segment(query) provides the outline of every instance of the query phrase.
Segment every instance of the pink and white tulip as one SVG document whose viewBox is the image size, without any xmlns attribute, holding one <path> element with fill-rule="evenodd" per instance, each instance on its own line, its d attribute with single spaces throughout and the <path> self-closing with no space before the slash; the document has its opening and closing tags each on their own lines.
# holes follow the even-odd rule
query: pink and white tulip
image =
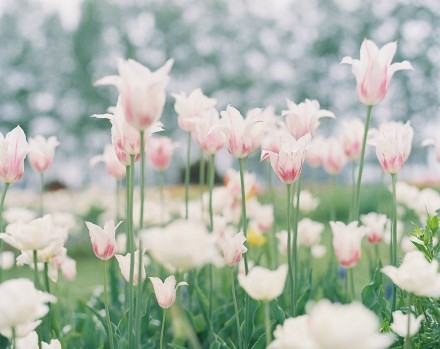
<svg viewBox="0 0 440 349">
<path fill-rule="evenodd" d="M 379 129 L 373 129 L 371 132 L 371 137 L 369 144 L 376 146 L 376 154 L 379 161 L 384 172 L 390 174 L 397 174 L 403 166 L 403 165 L 410 155 L 414 133 L 409 121 L 404 124 L 401 122 L 388 122 L 380 125 Z"/>
<path fill-rule="evenodd" d="M 342 122 L 343 132 L 340 138 L 340 142 L 342 146 L 344 152 L 347 158 L 353 161 L 359 159 L 361 152 L 361 148 L 363 137 L 364 129 L 364 125 L 362 121 L 358 117 L 350 120 Z"/>
<path fill-rule="evenodd" d="M 0 180 L 5 183 L 9 184 L 17 182 L 22 178 L 24 171 L 24 160 L 29 151 L 29 147 L 24 133 L 20 126 L 18 126 L 4 136 L 0 131 Z"/>
<path fill-rule="evenodd" d="M 222 247 L 224 259 L 226 264 L 231 267 L 237 264 L 241 261 L 243 254 L 247 252 L 248 249 L 244 246 L 244 242 L 246 241 L 246 237 L 244 236 L 243 232 L 237 233 L 239 234 L 233 235 L 225 234 L 222 239 Z"/>
<path fill-rule="evenodd" d="M 320 136 L 315 136 L 317 137 L 313 137 L 309 144 L 307 148 L 306 157 L 306 161 L 308 165 L 314 168 L 318 167 L 323 164 L 322 163 L 322 150 L 325 148 L 326 144 L 326 139 Z"/>
<path fill-rule="evenodd" d="M 220 121 L 219 115 L 218 111 L 214 108 L 210 108 L 202 113 L 200 118 L 196 118 L 194 121 L 193 137 L 196 142 L 201 148 L 204 153 L 209 156 L 217 153 L 224 146 L 225 142 L 225 138 L 223 132 L 219 129 Z"/>
<path fill-rule="evenodd" d="M 103 260 L 107 260 L 114 256 L 116 248 L 116 237 L 115 239 L 116 230 L 121 223 L 121 222 L 116 225 L 113 220 L 109 220 L 105 222 L 105 223 L 103 228 L 90 222 L 86 222 L 87 228 L 88 228 L 94 253 L 99 258 Z"/>
<path fill-rule="evenodd" d="M 328 174 L 332 175 L 336 175 L 341 172 L 347 161 L 347 158 L 341 145 L 336 138 L 331 138 L 326 141 L 325 145 L 322 150 L 322 165 L 324 169 Z"/>
<path fill-rule="evenodd" d="M 173 142 L 169 137 L 161 136 L 157 136 L 149 138 L 147 145 L 148 152 L 147 153 L 149 161 L 154 168 L 159 171 L 163 171 L 169 167 L 174 151 L 178 146 L 178 144 Z"/>
<path fill-rule="evenodd" d="M 126 120 L 132 127 L 139 131 L 143 131 L 154 125 L 160 118 L 163 112 L 166 98 L 165 89 L 169 81 L 169 73 L 173 64 L 173 59 L 168 60 L 161 68 L 153 72 L 141 64 L 131 59 L 126 60 L 120 59 L 118 62 L 118 76 L 107 76 L 97 81 L 94 85 L 115 85 L 120 93 L 121 103 L 121 107 Z"/>
<path fill-rule="evenodd" d="M 387 230 L 387 225 L 389 221 L 386 215 L 372 212 L 365 215 L 361 215 L 360 219 L 361 219 L 362 224 L 368 228 L 367 238 L 369 242 L 373 244 L 377 244 L 381 242 Z"/>
<path fill-rule="evenodd" d="M 333 118 L 335 117 L 333 113 L 324 109 L 320 109 L 319 101 L 306 99 L 304 102 L 297 104 L 287 99 L 288 110 L 282 111 L 282 116 L 286 116 L 286 124 L 288 130 L 296 140 L 309 133 L 313 136 L 320 123 L 320 118 L 325 117 L 329 117 Z"/>
<path fill-rule="evenodd" d="M 178 287 L 183 286 L 189 286 L 187 282 L 184 281 L 180 282 L 176 285 L 176 280 L 174 275 L 173 275 L 166 278 L 164 282 L 158 277 L 151 277 L 149 278 L 152 283 L 158 304 L 164 309 L 166 309 L 173 305 L 176 299 L 176 291 Z"/>
<path fill-rule="evenodd" d="M 357 94 L 360 101 L 367 106 L 373 106 L 382 101 L 385 96 L 394 73 L 400 70 L 413 70 L 411 64 L 407 61 L 396 63 L 391 63 L 396 52 L 397 46 L 397 42 L 392 42 L 385 45 L 379 49 L 377 45 L 372 41 L 365 39 L 361 46 L 359 60 L 348 57 L 344 57 L 341 62 L 343 64 L 351 64 L 353 73 L 355 75 L 357 86 Z"/>
<path fill-rule="evenodd" d="M 135 250 L 134 263 L 133 285 L 135 286 L 142 282 L 146 279 L 145 264 L 144 255 L 144 251 Z M 127 253 L 125 256 L 121 255 L 115 255 L 119 265 L 121 273 L 126 282 L 130 282 L 130 266 L 131 254 Z M 141 275 L 138 275 L 139 263 L 141 263 Z"/>
<path fill-rule="evenodd" d="M 29 139 L 29 146 L 32 151 L 29 153 L 28 157 L 31 167 L 37 172 L 41 173 L 46 171 L 53 161 L 55 149 L 59 144 L 57 138 L 53 136 L 48 138 L 47 139 L 39 135 Z"/>
<path fill-rule="evenodd" d="M 120 180 L 124 178 L 126 173 L 126 169 L 124 165 L 119 161 L 116 155 L 115 150 L 113 146 L 109 144 L 107 144 L 104 149 L 104 154 L 95 156 L 90 160 L 90 165 L 93 166 L 99 162 L 104 162 L 106 169 L 107 173 L 113 177 L 117 180 Z"/>
<path fill-rule="evenodd" d="M 333 245 L 336 257 L 338 260 L 340 265 L 346 268 L 354 267 L 358 262 L 361 256 L 361 244 L 363 237 L 367 234 L 367 229 L 364 227 L 358 227 L 358 221 L 353 221 L 347 225 L 341 222 L 335 222 L 331 221 L 330 225 L 333 235 Z"/>
<path fill-rule="evenodd" d="M 272 167 L 279 180 L 286 184 L 290 184 L 296 181 L 300 176 L 305 157 L 307 146 L 311 139 L 310 133 L 308 133 L 297 140 L 289 134 L 284 134 L 281 139 L 280 143 L 279 152 L 275 153 L 270 151 L 262 151 L 261 160 L 269 158 Z"/>
</svg>

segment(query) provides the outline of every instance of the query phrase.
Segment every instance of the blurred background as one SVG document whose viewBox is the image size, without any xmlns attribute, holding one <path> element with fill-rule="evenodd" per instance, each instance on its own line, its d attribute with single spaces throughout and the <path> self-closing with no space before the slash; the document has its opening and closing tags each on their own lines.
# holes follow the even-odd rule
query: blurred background
<svg viewBox="0 0 440 349">
<path fill-rule="evenodd" d="M 439 132 L 440 56 L 440 0 L 389 0 L 385 1 L 341 0 L 99 0 L 0 0 L 0 68 L 2 80 L 0 91 L 0 131 L 4 133 L 20 124 L 29 137 L 39 134 L 46 136 L 55 135 L 61 140 L 54 166 L 47 175 L 48 180 L 58 180 L 72 188 L 84 187 L 91 182 L 112 183 L 101 167 L 87 171 L 90 157 L 103 152 L 104 144 L 110 142 L 110 124 L 104 120 L 90 119 L 91 114 L 101 113 L 116 102 L 116 88 L 93 87 L 93 82 L 106 75 L 116 73 L 117 57 L 132 58 L 153 69 L 160 67 L 168 58 L 175 58 L 163 121 L 166 128 L 165 134 L 181 140 L 183 145 L 174 163 L 175 169 L 167 172 L 167 180 L 176 183 L 181 179 L 179 169 L 184 167 L 184 135 L 177 127 L 177 117 L 174 111 L 172 93 L 183 91 L 188 93 L 199 86 L 209 96 L 217 98 L 220 111 L 229 103 L 245 113 L 248 108 L 273 105 L 277 113 L 286 108 L 286 98 L 299 102 L 307 98 L 318 99 L 322 107 L 336 113 L 337 120 L 324 121 L 319 132 L 325 135 L 339 128 L 338 120 L 351 117 L 365 118 L 365 108 L 356 98 L 354 77 L 349 66 L 339 64 L 343 56 L 359 57 L 359 48 L 364 38 L 372 39 L 380 46 L 391 41 L 398 41 L 398 48 L 394 61 L 410 60 L 414 68 L 413 72 L 396 73 L 385 101 L 373 109 L 372 127 L 385 120 L 410 120 L 415 129 L 413 153 L 401 176 L 420 181 L 436 180 L 440 173 L 434 160 L 433 149 L 428 150 L 418 147 L 422 139 L 435 136 Z M 381 170 L 374 156 L 370 156 L 371 167 L 367 167 L 366 178 L 372 180 L 380 177 Z M 224 152 L 217 160 L 219 173 L 234 163 Z M 25 176 L 22 185 L 37 184 L 37 176 Z M 249 161 L 250 168 L 257 168 L 258 155 Z M 350 177 L 348 167 L 344 179 Z M 194 149 L 194 161 L 199 153 Z"/>
</svg>

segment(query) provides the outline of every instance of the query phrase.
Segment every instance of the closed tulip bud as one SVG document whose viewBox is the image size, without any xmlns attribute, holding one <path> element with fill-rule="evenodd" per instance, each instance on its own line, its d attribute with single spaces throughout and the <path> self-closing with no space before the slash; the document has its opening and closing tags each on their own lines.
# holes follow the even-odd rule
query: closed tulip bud
<svg viewBox="0 0 440 349">
<path fill-rule="evenodd" d="M 362 224 L 368 228 L 367 238 L 370 243 L 376 244 L 381 242 L 386 232 L 387 224 L 389 220 L 386 215 L 372 212 L 365 215 L 361 215 L 360 219 L 361 219 Z"/>
<path fill-rule="evenodd" d="M 87 228 L 88 228 L 94 253 L 99 258 L 103 260 L 107 260 L 114 256 L 116 248 L 116 240 L 115 235 L 117 227 L 122 223 L 120 221 L 116 227 L 113 220 L 105 221 L 105 224 L 103 228 L 90 222 L 86 222 Z"/>
<path fill-rule="evenodd" d="M 53 161 L 55 149 L 59 144 L 57 138 L 53 136 L 48 138 L 47 139 L 41 136 L 37 136 L 29 139 L 29 146 L 32 150 L 29 154 L 28 158 L 31 166 L 35 171 L 41 173 L 46 171 Z"/>
<path fill-rule="evenodd" d="M 146 277 L 144 257 L 144 251 L 135 250 L 134 264 L 134 268 L 133 285 L 135 286 L 144 281 Z M 120 255 L 115 255 L 119 265 L 122 275 L 128 283 L 130 279 L 130 260 L 132 254 L 128 253 L 124 256 Z M 139 263 L 141 263 L 141 275 L 138 275 Z"/>
<path fill-rule="evenodd" d="M 178 287 L 183 286 L 188 286 L 188 283 L 183 281 L 179 282 L 176 286 L 176 280 L 174 275 L 173 275 L 166 278 L 166 279 L 163 283 L 160 278 L 154 277 L 149 278 L 153 285 L 154 290 L 158 304 L 164 309 L 168 308 L 175 303 L 176 296 L 176 291 Z"/>
<path fill-rule="evenodd" d="M 335 253 L 340 265 L 346 268 L 355 266 L 359 261 L 361 254 L 361 243 L 363 238 L 367 232 L 367 228 L 363 227 L 358 227 L 358 221 L 353 221 L 347 225 L 341 222 L 330 222 L 330 226 L 333 234 L 333 245 Z"/>
<path fill-rule="evenodd" d="M 397 42 L 392 42 L 385 45 L 380 49 L 375 43 L 369 40 L 365 39 L 361 46 L 359 60 L 348 57 L 344 57 L 340 63 L 351 64 L 353 73 L 355 75 L 357 86 L 357 94 L 360 101 L 367 106 L 373 106 L 382 101 L 385 96 L 394 73 L 400 70 L 413 70 L 411 64 L 407 61 L 396 63 L 391 63 L 396 52 L 397 46 Z"/>
<path fill-rule="evenodd" d="M 390 326 L 393 332 L 402 337 L 411 337 L 418 333 L 421 323 L 425 316 L 421 315 L 416 318 L 412 313 L 408 314 L 404 314 L 400 311 L 396 311 L 392 313 L 393 321 Z M 408 316 L 409 318 L 409 329 L 408 326 Z"/>
<path fill-rule="evenodd" d="M 24 171 L 24 159 L 30 150 L 24 133 L 20 126 L 18 126 L 4 136 L 0 131 L 0 180 L 5 183 L 9 184 L 17 182 L 22 178 Z"/>
<path fill-rule="evenodd" d="M 107 173 L 113 177 L 117 180 L 120 180 L 124 178 L 126 173 L 126 169 L 124 165 L 119 161 L 116 155 L 115 150 L 111 144 L 107 144 L 104 149 L 104 154 L 95 156 L 90 160 L 90 165 L 93 166 L 102 161 L 105 164 Z"/>
<path fill-rule="evenodd" d="M 351 120 L 342 122 L 343 132 L 340 138 L 340 142 L 342 146 L 344 152 L 347 158 L 353 161 L 359 159 L 361 151 L 361 146 L 363 137 L 364 127 L 363 122 L 359 119 L 356 118 Z"/>
<path fill-rule="evenodd" d="M 235 235 L 226 234 L 223 236 L 222 243 L 223 254 L 225 262 L 228 266 L 233 266 L 237 264 L 241 261 L 243 254 L 247 252 L 248 249 L 244 246 L 244 242 L 246 241 L 246 237 L 244 236 L 243 231 Z"/>
<path fill-rule="evenodd" d="M 390 174 L 397 174 L 403 166 L 404 163 L 410 155 L 414 133 L 409 121 L 404 124 L 400 122 L 390 122 L 382 124 L 378 130 L 376 129 L 371 130 L 371 137 L 369 144 L 376 146 L 376 154 L 379 161 L 384 172 Z"/>
<path fill-rule="evenodd" d="M 174 151 L 178 146 L 178 144 L 173 142 L 169 137 L 159 136 L 149 138 L 147 145 L 148 153 L 147 151 L 148 158 L 150 162 L 155 169 L 159 171 L 163 171 L 168 168 L 172 158 Z"/>
</svg>

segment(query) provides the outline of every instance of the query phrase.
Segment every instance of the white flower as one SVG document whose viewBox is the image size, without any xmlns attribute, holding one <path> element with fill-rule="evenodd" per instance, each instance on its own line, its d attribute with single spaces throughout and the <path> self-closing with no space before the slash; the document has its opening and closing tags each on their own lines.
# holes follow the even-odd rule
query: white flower
<svg viewBox="0 0 440 349">
<path fill-rule="evenodd" d="M 390 327 L 397 334 L 402 337 L 413 336 L 419 331 L 420 326 L 421 322 L 424 318 L 423 314 L 416 318 L 413 314 L 404 314 L 400 311 L 396 311 L 392 313 L 393 321 Z M 410 318 L 409 329 L 409 333 L 408 330 L 408 317 Z"/>
<path fill-rule="evenodd" d="M 144 251 L 136 250 L 134 258 L 133 283 L 134 286 L 138 285 L 139 281 L 142 282 L 145 280 L 146 276 L 144 261 L 143 254 L 144 256 Z M 120 255 L 115 255 L 119 265 L 122 275 L 126 281 L 126 282 L 130 282 L 130 269 L 131 255 L 132 254 L 128 253 L 124 256 Z M 138 274 L 140 259 L 141 261 L 141 275 L 138 276 Z"/>
<path fill-rule="evenodd" d="M 31 221 L 36 218 L 36 213 L 33 211 L 29 209 L 22 207 L 11 207 L 4 211 L 4 219 L 8 224 L 15 223 L 20 221 L 26 223 L 30 222 Z"/>
<path fill-rule="evenodd" d="M 176 291 L 178 287 L 183 286 L 188 286 L 188 283 L 184 281 L 180 282 L 176 285 L 176 280 L 174 275 L 173 275 L 166 278 L 164 282 L 159 278 L 155 277 L 150 277 L 150 281 L 152 282 L 157 301 L 160 306 L 164 309 L 168 308 L 175 303 L 176 296 Z"/>
<path fill-rule="evenodd" d="M 286 319 L 283 325 L 278 325 L 274 332 L 274 341 L 269 345 L 267 349 L 317 349 L 316 343 L 311 336 L 309 324 L 309 315 L 304 315 L 294 318 L 290 318 Z"/>
<path fill-rule="evenodd" d="M 0 254 L 0 269 L 5 270 L 11 269 L 14 266 L 15 262 L 15 256 L 13 252 L 9 251 L 5 251 L 1 253 Z"/>
<path fill-rule="evenodd" d="M 33 331 L 29 333 L 29 334 L 22 338 L 17 339 L 16 344 L 16 349 L 39 349 L 39 344 L 37 332 Z"/>
<path fill-rule="evenodd" d="M 376 244 L 382 241 L 383 237 L 386 232 L 387 224 L 389 220 L 386 215 L 372 212 L 367 214 L 360 216 L 361 222 L 369 229 L 367 235 L 368 241 L 371 243 Z"/>
<path fill-rule="evenodd" d="M 306 190 L 302 190 L 300 194 L 300 202 L 299 209 L 304 213 L 309 213 L 316 209 L 320 202 L 318 198 L 314 197 L 310 192 Z"/>
<path fill-rule="evenodd" d="M 225 263 L 229 266 L 233 266 L 241 261 L 243 254 L 247 252 L 248 249 L 244 246 L 244 242 L 246 241 L 246 237 L 244 236 L 243 231 L 235 235 L 225 234 L 222 239 L 221 245 L 222 245 L 224 260 L 225 258 Z"/>
<path fill-rule="evenodd" d="M 321 235 L 324 230 L 324 224 L 317 222 L 313 221 L 308 218 L 304 218 L 298 222 L 298 246 L 304 246 L 311 247 L 319 243 L 321 239 Z"/>
</svg>

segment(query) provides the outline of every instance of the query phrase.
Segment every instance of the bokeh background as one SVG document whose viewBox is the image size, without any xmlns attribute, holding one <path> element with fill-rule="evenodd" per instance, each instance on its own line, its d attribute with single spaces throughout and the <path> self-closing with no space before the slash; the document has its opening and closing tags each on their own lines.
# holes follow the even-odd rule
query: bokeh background
<svg viewBox="0 0 440 349">
<path fill-rule="evenodd" d="M 440 0 L 389 0 L 385 1 L 341 0 L 62 0 L 1 0 L 0 5 L 0 68 L 2 80 L 0 91 L 0 131 L 5 132 L 20 124 L 28 135 L 57 135 L 61 142 L 54 166 L 47 179 L 60 180 L 72 189 L 82 187 L 92 182 L 108 183 L 102 168 L 87 170 L 90 157 L 102 152 L 104 144 L 110 141 L 109 122 L 91 119 L 92 114 L 103 112 L 116 101 L 116 89 L 93 86 L 93 82 L 105 75 L 116 73 L 117 57 L 132 58 L 155 70 L 173 56 L 175 63 L 168 88 L 169 95 L 163 118 L 167 134 L 183 141 L 183 133 L 178 129 L 171 93 L 183 91 L 187 93 L 200 86 L 207 95 L 217 98 L 220 110 L 230 103 L 244 112 L 249 108 L 273 105 L 279 114 L 285 107 L 286 98 L 299 102 L 306 98 L 317 98 L 324 108 L 333 111 L 339 120 L 355 116 L 364 118 L 365 108 L 358 102 L 355 92 L 355 81 L 349 66 L 339 64 L 343 56 L 359 57 L 359 49 L 363 38 L 373 39 L 379 46 L 391 41 L 398 41 L 398 48 L 395 61 L 409 60 L 416 69 L 412 72 L 397 72 L 385 101 L 373 110 L 373 126 L 384 120 L 410 120 L 416 132 L 410 166 L 406 166 L 402 175 L 418 181 L 434 180 L 440 174 L 432 153 L 418 146 L 423 138 L 435 136 L 439 132 L 440 56 Z M 174 171 L 168 171 L 168 181 L 179 182 L 179 170 L 183 165 L 184 145 L 174 161 Z M 338 129 L 338 121 L 325 121 L 319 132 L 328 134 Z M 366 170 L 366 179 L 380 178 L 380 167 L 375 163 Z M 231 160 L 224 154 L 217 158 L 218 172 L 230 166 Z M 25 176 L 24 186 L 35 180 L 32 176 Z M 370 155 L 370 164 L 378 160 Z"/>
</svg>

